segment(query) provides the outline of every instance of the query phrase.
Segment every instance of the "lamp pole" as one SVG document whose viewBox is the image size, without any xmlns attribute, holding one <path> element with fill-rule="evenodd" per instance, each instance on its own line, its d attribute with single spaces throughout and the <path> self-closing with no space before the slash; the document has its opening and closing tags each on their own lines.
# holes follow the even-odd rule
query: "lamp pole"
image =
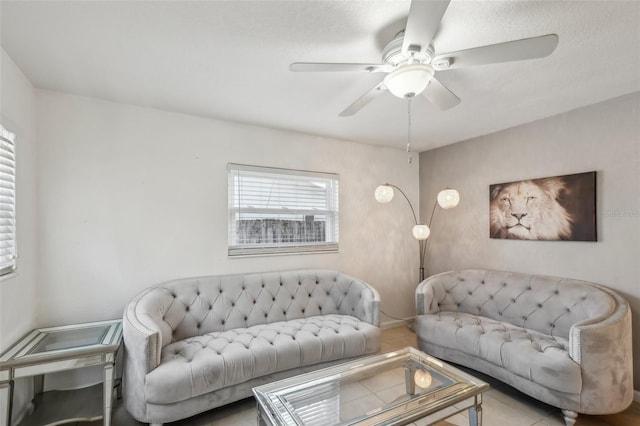
<svg viewBox="0 0 640 426">
<path fill-rule="evenodd" d="M 419 272 L 420 278 L 419 282 L 424 281 L 424 263 L 426 251 L 426 239 L 417 239 L 419 246 L 420 261 Z M 400 192 L 403 196 L 407 202 L 411 210 L 414 220 L 415 225 L 419 225 L 418 219 L 414 209 L 409 199 L 402 189 L 395 185 L 388 183 L 383 184 L 385 185 L 394 188 Z M 429 229 L 431 224 L 431 219 L 429 223 Z M 434 205 L 434 211 L 435 209 L 435 203 Z M 432 216 L 433 218 L 433 211 Z"/>
<path fill-rule="evenodd" d="M 448 209 L 456 207 L 460 200 L 459 193 L 454 189 L 446 188 L 439 192 L 434 203 L 429 220 L 428 225 L 420 224 L 414 209 L 409 199 L 402 189 L 395 185 L 388 183 L 377 187 L 375 193 L 376 200 L 381 203 L 388 203 L 393 199 L 394 193 L 394 188 L 400 192 L 407 202 L 411 210 L 414 220 L 415 225 L 412 231 L 414 238 L 418 239 L 419 247 L 419 262 L 420 282 L 424 280 L 425 276 L 424 269 L 424 265 L 428 243 L 426 240 L 429 237 L 431 224 L 434 217 L 436 208 L 439 204 L 443 209 Z"/>
</svg>

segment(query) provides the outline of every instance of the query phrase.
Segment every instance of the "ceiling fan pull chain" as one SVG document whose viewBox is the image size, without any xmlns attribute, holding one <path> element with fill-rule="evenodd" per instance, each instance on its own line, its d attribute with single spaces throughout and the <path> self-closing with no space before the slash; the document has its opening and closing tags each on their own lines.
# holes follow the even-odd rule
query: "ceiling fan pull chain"
<svg viewBox="0 0 640 426">
<path fill-rule="evenodd" d="M 411 140 L 411 105 L 412 97 L 408 97 L 408 129 L 407 142 L 406 149 L 408 156 L 408 164 L 412 164 Z"/>
</svg>

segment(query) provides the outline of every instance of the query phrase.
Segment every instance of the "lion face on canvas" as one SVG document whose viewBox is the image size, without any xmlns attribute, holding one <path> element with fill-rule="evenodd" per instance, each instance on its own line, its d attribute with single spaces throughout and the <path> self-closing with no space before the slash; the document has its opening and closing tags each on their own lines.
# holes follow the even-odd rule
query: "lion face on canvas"
<svg viewBox="0 0 640 426">
<path fill-rule="evenodd" d="M 562 180 L 551 178 L 516 182 L 503 185 L 492 186 L 490 206 L 490 233 L 492 238 L 524 239 L 531 240 L 553 240 L 570 239 L 572 231 L 572 217 L 558 201 L 559 194 L 566 189 Z"/>
</svg>

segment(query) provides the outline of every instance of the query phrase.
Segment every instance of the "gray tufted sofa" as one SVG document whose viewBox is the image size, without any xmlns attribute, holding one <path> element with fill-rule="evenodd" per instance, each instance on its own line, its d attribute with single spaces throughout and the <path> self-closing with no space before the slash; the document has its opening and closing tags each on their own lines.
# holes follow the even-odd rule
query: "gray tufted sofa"
<svg viewBox="0 0 640 426">
<path fill-rule="evenodd" d="M 633 394 L 631 318 L 628 303 L 616 293 L 604 287 L 578 280 L 517 273 L 482 270 L 460 270 L 435 275 L 423 281 L 416 290 L 417 317 L 416 330 L 419 347 L 432 355 L 488 374 L 539 400 L 562 409 L 567 426 L 574 425 L 578 413 L 605 414 L 622 411 L 632 403 Z"/>
<path fill-rule="evenodd" d="M 140 421 L 156 425 L 181 419 L 250 396 L 255 386 L 376 352 L 380 350 L 379 295 L 375 289 L 363 282 L 338 272 L 326 270 L 300 270 L 284 272 L 204 277 L 175 280 L 154 286 L 137 295 L 126 307 L 123 323 L 125 354 L 124 389 L 126 406 L 131 415 Z"/>
</svg>

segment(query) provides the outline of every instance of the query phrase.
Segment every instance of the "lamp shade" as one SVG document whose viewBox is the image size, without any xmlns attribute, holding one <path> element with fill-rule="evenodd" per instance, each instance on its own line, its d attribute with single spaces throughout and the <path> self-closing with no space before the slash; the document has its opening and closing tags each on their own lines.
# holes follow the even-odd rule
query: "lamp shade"
<svg viewBox="0 0 640 426">
<path fill-rule="evenodd" d="M 394 195 L 394 191 L 392 187 L 387 185 L 381 185 L 376 188 L 375 193 L 375 199 L 380 203 L 389 203 L 393 199 Z"/>
<path fill-rule="evenodd" d="M 420 240 L 425 240 L 429 237 L 430 233 L 430 230 L 428 226 L 423 224 L 418 224 L 413 227 L 412 232 L 415 239 Z"/>
<path fill-rule="evenodd" d="M 427 86 L 434 74 L 433 68 L 426 64 L 413 64 L 399 67 L 387 75 L 384 80 L 385 87 L 395 96 L 401 98 L 411 98 L 421 93 Z"/>
<path fill-rule="evenodd" d="M 447 188 L 447 189 L 440 191 L 437 196 L 437 201 L 440 206 L 444 209 L 448 209 L 456 207 L 459 203 L 460 199 L 460 196 L 457 190 Z"/>
</svg>

